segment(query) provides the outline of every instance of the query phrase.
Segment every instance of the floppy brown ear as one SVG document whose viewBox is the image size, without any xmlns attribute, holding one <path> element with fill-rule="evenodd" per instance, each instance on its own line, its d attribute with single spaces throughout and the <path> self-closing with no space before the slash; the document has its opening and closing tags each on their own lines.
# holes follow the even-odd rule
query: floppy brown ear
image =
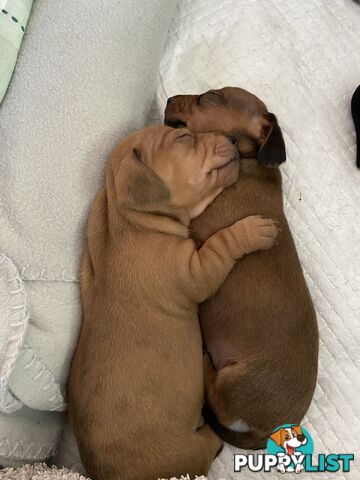
<svg viewBox="0 0 360 480">
<path fill-rule="evenodd" d="M 116 198 L 119 204 L 127 205 L 137 209 L 148 208 L 170 199 L 170 191 L 161 178 L 147 165 L 142 161 L 140 152 L 136 149 L 132 149 L 121 161 L 121 164 L 114 175 L 114 186 Z"/>
<path fill-rule="evenodd" d="M 270 122 L 270 126 L 267 131 L 265 139 L 258 153 L 258 157 L 259 163 L 267 166 L 278 165 L 286 161 L 286 153 L 285 144 L 280 127 L 274 114 L 269 113 L 264 116 Z"/>
<path fill-rule="evenodd" d="M 270 437 L 278 446 L 282 445 L 282 429 L 275 431 L 274 433 L 270 435 Z"/>
</svg>

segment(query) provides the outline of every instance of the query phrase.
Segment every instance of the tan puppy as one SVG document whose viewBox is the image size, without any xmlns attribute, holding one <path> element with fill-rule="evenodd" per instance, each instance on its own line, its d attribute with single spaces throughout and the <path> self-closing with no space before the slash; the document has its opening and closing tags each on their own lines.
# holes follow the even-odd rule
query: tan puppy
<svg viewBox="0 0 360 480">
<path fill-rule="evenodd" d="M 69 384 L 69 410 L 82 460 L 93 480 L 155 480 L 160 477 L 205 475 L 221 446 L 220 438 L 206 425 L 202 426 L 201 411 L 203 404 L 203 361 L 201 336 L 196 306 L 214 293 L 230 271 L 236 259 L 253 250 L 271 248 L 276 234 L 276 228 L 271 220 L 251 217 L 215 234 L 198 250 L 189 238 L 188 225 L 191 219 L 200 214 L 224 188 L 236 181 L 238 174 L 238 151 L 224 135 L 193 135 L 187 130 L 178 130 L 161 126 L 143 130 L 130 136 L 115 149 L 106 167 L 106 184 L 97 195 L 89 216 L 86 247 L 81 268 L 81 287 L 84 315 L 80 337 L 71 368 Z"/>
<path fill-rule="evenodd" d="M 170 98 L 165 113 L 165 122 L 174 126 L 186 126 L 193 132 L 221 132 L 236 137 L 241 158 L 241 173 L 236 184 L 225 191 L 192 225 L 192 234 L 199 244 L 215 232 L 239 219 L 258 212 L 277 220 L 282 231 L 277 246 L 270 251 L 248 256 L 236 266 L 218 292 L 200 308 L 200 318 L 204 341 L 211 359 L 206 362 L 205 377 L 207 399 L 213 412 L 208 412 L 207 419 L 222 438 L 236 446 L 253 449 L 264 447 L 269 434 L 282 424 L 299 423 L 308 409 L 316 383 L 318 354 L 318 331 L 315 313 L 295 247 L 283 210 L 281 176 L 278 165 L 285 160 L 285 147 L 281 132 L 275 117 L 258 98 L 242 89 L 228 87 L 200 95 L 182 95 Z"/>
</svg>

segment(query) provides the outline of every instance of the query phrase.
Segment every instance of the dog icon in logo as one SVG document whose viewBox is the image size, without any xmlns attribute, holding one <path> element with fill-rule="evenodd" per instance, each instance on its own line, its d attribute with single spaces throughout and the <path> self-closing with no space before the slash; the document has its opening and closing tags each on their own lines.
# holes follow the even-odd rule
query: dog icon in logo
<svg viewBox="0 0 360 480">
<path fill-rule="evenodd" d="M 280 428 L 270 435 L 270 439 L 274 441 L 277 445 L 283 449 L 283 453 L 280 453 L 277 455 L 282 456 L 286 455 L 291 456 L 296 455 L 297 449 L 307 443 L 307 438 L 303 433 L 301 425 L 292 425 L 292 426 Z M 286 469 L 284 465 L 280 464 L 277 469 L 282 473 L 293 471 L 300 473 L 305 467 L 301 464 L 297 464 L 295 469 L 291 466 Z M 298 454 L 302 454 L 302 452 L 298 450 Z"/>
</svg>

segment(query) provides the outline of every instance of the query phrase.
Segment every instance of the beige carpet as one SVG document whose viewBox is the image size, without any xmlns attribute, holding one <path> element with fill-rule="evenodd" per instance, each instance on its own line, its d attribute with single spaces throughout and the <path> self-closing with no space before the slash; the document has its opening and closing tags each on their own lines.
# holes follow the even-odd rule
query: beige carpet
<svg viewBox="0 0 360 480">
<path fill-rule="evenodd" d="M 87 480 L 84 476 L 69 470 L 65 468 L 59 469 L 55 466 L 49 467 L 45 464 L 39 464 L 30 465 L 28 464 L 18 468 L 6 468 L 0 471 L 0 479 L 3 480 Z"/>
<path fill-rule="evenodd" d="M 7 468 L 0 470 L 0 480 L 87 480 L 85 477 L 75 472 L 69 470 L 65 468 L 59 469 L 55 466 L 49 467 L 45 464 L 26 465 L 18 468 Z M 197 477 L 198 480 L 207 480 L 206 477 Z M 181 477 L 181 480 L 190 480 L 189 477 Z M 179 480 L 174 478 L 170 480 Z"/>
</svg>

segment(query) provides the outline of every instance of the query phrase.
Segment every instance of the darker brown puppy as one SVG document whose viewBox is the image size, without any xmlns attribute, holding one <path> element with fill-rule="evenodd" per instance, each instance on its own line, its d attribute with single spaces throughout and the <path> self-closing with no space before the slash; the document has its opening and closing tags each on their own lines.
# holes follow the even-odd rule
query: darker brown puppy
<svg viewBox="0 0 360 480">
<path fill-rule="evenodd" d="M 250 255 L 236 265 L 218 292 L 201 306 L 200 313 L 203 336 L 209 356 L 205 363 L 205 379 L 207 400 L 213 412 L 208 414 L 208 420 L 225 441 L 239 447 L 253 449 L 262 448 L 273 429 L 287 423 L 299 423 L 309 407 L 316 383 L 318 356 L 318 331 L 315 313 L 296 250 L 283 209 L 281 174 L 278 165 L 285 161 L 285 147 L 282 135 L 275 117 L 257 97 L 242 89 L 229 87 L 197 95 L 180 95 L 169 99 L 165 113 L 165 123 L 174 126 L 185 126 L 195 132 L 222 132 L 236 137 L 241 157 L 241 171 L 237 182 L 218 197 L 214 202 L 192 225 L 193 236 L 200 244 L 215 232 L 239 219 L 257 212 L 278 220 L 281 233 L 276 247 L 269 251 Z"/>
</svg>

